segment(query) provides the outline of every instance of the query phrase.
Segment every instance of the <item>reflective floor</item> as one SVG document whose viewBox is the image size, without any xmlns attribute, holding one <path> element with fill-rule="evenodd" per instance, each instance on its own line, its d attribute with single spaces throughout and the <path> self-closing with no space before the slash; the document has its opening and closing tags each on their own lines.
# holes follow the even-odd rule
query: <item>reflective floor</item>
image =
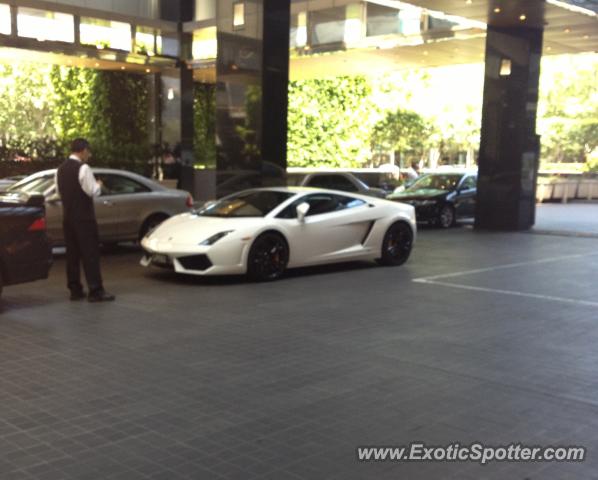
<svg viewBox="0 0 598 480">
<path fill-rule="evenodd" d="M 401 268 L 381 268 L 365 263 L 296 271 L 277 283 L 251 284 L 240 278 L 208 279 L 182 278 L 163 271 L 141 269 L 138 251 L 124 248 L 103 256 L 106 287 L 119 296 L 114 304 L 70 303 L 64 288 L 64 260 L 58 257 L 49 280 L 5 289 L 0 309 L 0 479 L 311 479 L 567 479 L 594 479 L 598 470 L 598 239 L 547 235 L 480 233 L 464 227 L 448 231 L 422 230 L 412 258 Z M 589 449 L 584 463 L 493 463 L 484 467 L 474 463 L 357 463 L 355 448 L 364 445 L 405 445 L 418 440 L 434 445 L 480 441 L 494 446 L 518 442 L 534 445 L 583 445 Z"/>
</svg>

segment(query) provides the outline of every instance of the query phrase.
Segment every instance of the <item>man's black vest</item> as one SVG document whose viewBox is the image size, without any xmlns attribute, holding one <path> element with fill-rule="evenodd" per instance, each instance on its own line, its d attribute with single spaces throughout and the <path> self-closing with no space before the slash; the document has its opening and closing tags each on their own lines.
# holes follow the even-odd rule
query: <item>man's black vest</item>
<svg viewBox="0 0 598 480">
<path fill-rule="evenodd" d="M 79 173 L 82 163 L 76 160 L 68 159 L 59 166 L 57 173 L 57 187 L 62 201 L 63 209 L 63 221 L 68 222 L 92 221 L 96 220 L 93 199 L 85 193 L 81 187 L 79 179 Z"/>
</svg>

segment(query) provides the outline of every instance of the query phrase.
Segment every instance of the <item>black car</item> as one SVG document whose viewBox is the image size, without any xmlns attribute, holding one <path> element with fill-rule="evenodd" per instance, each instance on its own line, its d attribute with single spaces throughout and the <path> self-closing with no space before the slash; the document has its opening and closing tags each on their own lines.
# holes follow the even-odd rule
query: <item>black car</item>
<svg viewBox="0 0 598 480">
<path fill-rule="evenodd" d="M 0 200 L 0 295 L 4 286 L 22 283 L 47 278 L 52 261 L 50 244 L 46 234 L 44 200 L 43 196 L 34 196 L 8 202 Z"/>
<path fill-rule="evenodd" d="M 387 199 L 413 205 L 416 210 L 417 221 L 430 223 L 446 229 L 453 226 L 458 219 L 473 218 L 475 214 L 475 208 L 477 181 L 477 175 L 473 173 L 459 173 L 432 173 L 424 175 L 411 184 L 406 190 L 389 195 Z"/>
</svg>

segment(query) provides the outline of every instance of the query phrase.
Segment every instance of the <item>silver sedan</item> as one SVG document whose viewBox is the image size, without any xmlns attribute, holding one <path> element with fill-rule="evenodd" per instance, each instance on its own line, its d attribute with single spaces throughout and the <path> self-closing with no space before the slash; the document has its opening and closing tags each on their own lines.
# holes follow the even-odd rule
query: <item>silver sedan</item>
<svg viewBox="0 0 598 480">
<path fill-rule="evenodd" d="M 193 200 L 189 193 L 181 190 L 168 189 L 153 181 L 137 174 L 121 170 L 92 168 L 95 178 L 102 181 L 102 194 L 94 199 L 101 243 L 112 244 L 125 241 L 136 241 L 144 237 L 146 233 L 171 216 L 188 211 L 193 205 Z M 55 186 L 55 169 L 36 173 L 11 186 L 3 195 L 18 195 L 22 192 L 29 194 L 43 194 L 45 199 L 48 235 L 55 246 L 64 244 L 62 226 L 62 205 Z"/>
</svg>

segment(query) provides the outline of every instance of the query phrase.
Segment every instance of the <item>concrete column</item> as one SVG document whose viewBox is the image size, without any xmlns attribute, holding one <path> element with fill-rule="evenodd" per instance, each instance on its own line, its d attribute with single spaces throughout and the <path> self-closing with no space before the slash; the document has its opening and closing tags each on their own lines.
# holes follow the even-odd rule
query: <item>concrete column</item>
<svg viewBox="0 0 598 480">
<path fill-rule="evenodd" d="M 486 46 L 485 78 L 479 163 L 478 189 L 475 226 L 482 229 L 511 230 L 523 230 L 531 228 L 535 221 L 535 192 L 539 160 L 540 142 L 535 130 L 543 33 L 543 28 L 488 26 Z"/>
<path fill-rule="evenodd" d="M 278 184 L 283 182 L 286 169 L 290 11 L 290 0 L 258 0 L 242 2 L 235 0 L 222 0 L 217 3 L 218 12 L 218 39 L 216 105 L 217 163 L 217 193 L 219 197 L 248 187 Z"/>
</svg>

